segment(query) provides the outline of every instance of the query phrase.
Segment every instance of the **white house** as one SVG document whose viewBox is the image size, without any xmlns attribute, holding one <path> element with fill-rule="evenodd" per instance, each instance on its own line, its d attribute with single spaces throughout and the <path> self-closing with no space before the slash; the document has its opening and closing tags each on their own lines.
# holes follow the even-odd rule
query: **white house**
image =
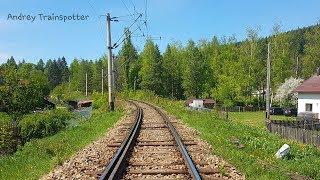
<svg viewBox="0 0 320 180">
<path fill-rule="evenodd" d="M 319 120 L 320 118 L 320 77 L 319 75 L 311 77 L 307 80 L 306 80 L 293 91 L 298 93 L 298 113 L 309 112 L 316 113 Z"/>
</svg>

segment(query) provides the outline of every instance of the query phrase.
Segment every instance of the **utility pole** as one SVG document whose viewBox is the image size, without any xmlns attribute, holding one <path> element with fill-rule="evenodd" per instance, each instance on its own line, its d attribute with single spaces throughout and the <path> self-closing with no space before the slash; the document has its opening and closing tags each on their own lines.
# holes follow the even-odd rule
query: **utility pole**
<svg viewBox="0 0 320 180">
<path fill-rule="evenodd" d="M 87 93 L 88 89 L 88 85 L 87 72 L 86 74 L 86 98 L 88 95 L 88 91 Z"/>
<path fill-rule="evenodd" d="M 112 55 L 112 86 L 114 89 L 113 90 L 115 91 L 115 71 L 114 66 L 116 58 L 116 56 L 114 55 Z M 114 95 L 113 98 L 115 98 Z"/>
<path fill-rule="evenodd" d="M 299 57 L 297 55 L 296 60 L 296 78 L 298 78 L 299 64 Z"/>
<path fill-rule="evenodd" d="M 271 67 L 270 63 L 271 65 L 270 60 L 270 41 L 268 44 L 268 50 L 267 65 L 267 82 L 266 97 L 266 119 L 269 120 L 270 118 L 270 65 Z"/>
<path fill-rule="evenodd" d="M 112 71 L 112 53 L 111 36 L 111 31 L 110 22 L 111 20 L 110 13 L 107 13 L 107 24 L 108 46 L 108 57 L 109 55 L 108 64 L 108 89 L 109 97 L 108 95 L 109 101 L 109 107 L 110 111 L 114 111 L 114 101 L 113 97 L 112 76 L 113 72 Z"/>
<path fill-rule="evenodd" d="M 101 87 L 101 91 L 103 95 L 104 91 L 104 70 L 102 67 L 101 78 L 101 84 L 102 82 Z"/>
</svg>

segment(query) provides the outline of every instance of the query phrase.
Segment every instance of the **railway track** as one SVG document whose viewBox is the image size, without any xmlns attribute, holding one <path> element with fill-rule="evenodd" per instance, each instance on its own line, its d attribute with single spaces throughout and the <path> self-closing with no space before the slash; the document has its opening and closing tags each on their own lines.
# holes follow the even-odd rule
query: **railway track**
<svg viewBox="0 0 320 180">
<path fill-rule="evenodd" d="M 200 179 L 191 173 L 194 171 L 189 166 L 187 162 L 193 163 L 193 169 L 198 171 L 198 175 L 203 179 L 237 179 L 242 180 L 246 178 L 233 167 L 233 166 L 217 156 L 212 154 L 212 149 L 209 144 L 203 141 L 197 137 L 197 132 L 193 129 L 188 127 L 173 117 L 164 115 L 161 110 L 156 108 L 151 105 L 140 102 L 131 102 L 124 106 L 127 112 L 113 127 L 109 129 L 105 135 L 94 141 L 78 152 L 69 159 L 58 165 L 50 172 L 42 177 L 43 180 L 60 179 L 161 179 Z M 179 134 L 181 142 L 176 142 L 174 134 Z M 176 132 L 174 133 L 170 130 L 170 126 L 174 127 Z M 187 151 L 190 158 L 182 156 Z"/>
<path fill-rule="evenodd" d="M 198 169 L 187 150 L 186 144 L 191 145 L 196 145 L 191 139 L 183 141 L 176 130 L 173 124 L 165 114 L 158 108 L 150 104 L 139 102 L 135 102 L 131 101 L 136 107 L 135 121 L 131 127 L 129 133 L 108 165 L 100 177 L 101 180 L 110 179 L 159 179 L 163 178 L 170 179 L 201 179 L 201 174 L 211 174 L 218 173 L 213 169 Z"/>
</svg>

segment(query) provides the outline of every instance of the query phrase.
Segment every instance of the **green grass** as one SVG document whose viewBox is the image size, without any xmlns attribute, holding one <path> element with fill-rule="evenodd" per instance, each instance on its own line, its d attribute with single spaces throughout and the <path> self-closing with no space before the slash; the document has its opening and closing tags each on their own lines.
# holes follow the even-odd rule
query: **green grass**
<svg viewBox="0 0 320 180">
<path fill-rule="evenodd" d="M 207 112 L 191 111 L 185 108 L 182 102 L 158 98 L 142 92 L 135 94 L 127 93 L 133 98 L 148 101 L 162 107 L 170 113 L 180 119 L 191 127 L 197 129 L 200 134 L 201 138 L 205 140 L 213 146 L 213 153 L 219 155 L 233 165 L 245 175 L 247 179 L 290 179 L 296 172 L 297 174 L 316 179 L 320 179 L 320 151 L 316 148 L 291 141 L 283 139 L 279 135 L 272 134 L 263 129 L 258 121 L 261 115 L 259 113 L 250 115 L 257 121 L 251 125 L 247 125 L 244 119 L 237 121 L 227 121 L 221 118 L 214 112 Z M 276 151 L 285 143 L 289 144 L 292 148 L 289 156 L 284 159 L 276 159 L 274 155 Z M 245 148 L 240 148 L 233 142 L 236 138 Z"/>
<path fill-rule="evenodd" d="M 254 112 L 229 112 L 229 119 L 232 121 L 238 122 L 244 124 L 251 125 L 249 126 L 257 127 L 262 129 L 266 129 L 265 122 L 265 112 L 263 111 L 258 111 Z M 275 120 L 285 120 L 292 121 L 296 119 L 295 117 L 289 117 L 282 115 L 272 115 L 271 114 L 270 119 Z"/>
<path fill-rule="evenodd" d="M 251 125 L 249 126 L 257 127 L 263 129 L 265 129 L 265 113 L 262 111 L 258 111 L 256 112 L 229 112 L 229 119 L 232 121 L 238 122 L 244 124 Z"/>
<path fill-rule="evenodd" d="M 0 179 L 37 179 L 49 171 L 55 166 L 62 163 L 65 160 L 94 140 L 106 133 L 107 129 L 113 125 L 123 114 L 123 111 L 109 112 L 100 112 L 96 109 L 91 119 L 81 123 L 78 126 L 64 130 L 53 136 L 41 139 L 32 140 L 19 149 L 15 154 L 2 157 L 0 157 Z"/>
</svg>

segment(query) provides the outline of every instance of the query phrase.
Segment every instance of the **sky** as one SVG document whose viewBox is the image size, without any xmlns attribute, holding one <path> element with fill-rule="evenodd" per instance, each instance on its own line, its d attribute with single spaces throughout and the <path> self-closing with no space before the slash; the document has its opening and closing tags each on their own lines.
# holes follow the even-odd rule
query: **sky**
<svg viewBox="0 0 320 180">
<path fill-rule="evenodd" d="M 240 41 L 246 38 L 246 28 L 259 28 L 259 35 L 263 37 L 271 34 L 273 25 L 279 22 L 282 26 L 282 31 L 313 25 L 320 21 L 320 0 L 267 0 L 222 0 L 115 0 L 32 0 L 0 0 L 0 63 L 4 62 L 12 55 L 16 60 L 36 63 L 39 59 L 47 60 L 65 56 L 69 64 L 75 58 L 96 60 L 106 52 L 106 13 L 110 13 L 112 17 L 118 17 L 118 22 L 111 22 L 112 43 L 121 42 L 124 28 L 130 26 L 137 17 L 137 22 L 131 26 L 132 40 L 138 51 L 142 51 L 146 38 L 141 35 L 150 36 L 159 46 L 162 53 L 168 44 L 177 41 L 184 44 L 190 39 L 197 41 L 204 39 L 210 40 L 214 36 L 221 37 L 234 35 Z M 59 20 L 52 21 L 40 19 L 40 14 L 51 16 L 52 12 L 56 15 L 69 16 L 75 14 L 87 16 L 87 20 L 73 20 L 64 22 Z M 21 15 L 35 15 L 36 19 L 32 22 L 27 20 L 17 20 L 8 17 Z M 113 51 L 116 55 L 121 45 Z M 138 19 L 138 13 L 143 13 L 142 17 Z M 144 25 L 143 21 L 147 19 L 147 26 Z"/>
</svg>

